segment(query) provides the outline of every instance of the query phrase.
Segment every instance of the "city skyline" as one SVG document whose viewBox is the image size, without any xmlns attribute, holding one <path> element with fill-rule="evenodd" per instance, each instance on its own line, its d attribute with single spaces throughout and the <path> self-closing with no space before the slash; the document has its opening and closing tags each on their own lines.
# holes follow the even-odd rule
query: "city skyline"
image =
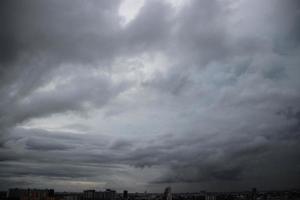
<svg viewBox="0 0 300 200">
<path fill-rule="evenodd" d="M 86 190 L 79 192 L 57 192 L 52 189 L 38 189 L 30 188 L 24 189 L 16 188 L 12 188 L 7 191 L 0 191 L 0 199 L 3 200 L 185 200 L 189 199 L 198 200 L 268 200 L 272 199 L 285 200 L 298 200 L 300 196 L 300 190 L 291 190 L 269 191 L 259 191 L 255 188 L 253 188 L 249 191 L 231 192 L 213 192 L 203 191 L 191 193 L 190 192 L 184 193 L 172 193 L 172 189 L 168 186 L 163 192 L 157 193 L 131 193 L 126 190 L 119 192 L 110 189 L 102 190 Z"/>
<path fill-rule="evenodd" d="M 0 172 L 0 191 L 12 188 L 51 188 L 64 191 L 81 191 L 85 189 L 111 188 L 117 190 L 162 192 L 162 188 L 172 187 L 172 192 L 223 191 L 244 191 L 254 187 L 264 190 L 275 190 L 300 188 L 300 28 L 300 2 L 296 0 L 101 0 L 84 1 L 80 0 L 28 0 L 24 1 L 2 0 L 0 4 Z"/>
</svg>

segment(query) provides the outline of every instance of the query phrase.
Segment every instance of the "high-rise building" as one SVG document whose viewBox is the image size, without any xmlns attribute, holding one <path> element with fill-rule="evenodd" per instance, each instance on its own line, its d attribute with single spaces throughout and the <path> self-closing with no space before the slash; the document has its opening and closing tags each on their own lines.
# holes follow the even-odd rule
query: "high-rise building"
<svg viewBox="0 0 300 200">
<path fill-rule="evenodd" d="M 123 192 L 123 199 L 126 200 L 128 199 L 128 192 L 129 191 L 125 190 Z"/>
<path fill-rule="evenodd" d="M 115 200 L 116 196 L 116 191 L 110 189 L 106 189 L 106 191 L 104 193 L 104 200 Z"/>
<path fill-rule="evenodd" d="M 164 195 L 163 196 L 163 200 L 172 200 L 171 187 L 167 187 L 166 189 L 165 187 Z"/>
<path fill-rule="evenodd" d="M 252 188 L 251 199 L 252 200 L 256 200 L 257 196 L 257 192 L 256 188 Z"/>
<path fill-rule="evenodd" d="M 206 193 L 205 196 L 205 200 L 216 200 L 216 195 L 215 195 L 212 193 Z"/>
<path fill-rule="evenodd" d="M 83 200 L 95 200 L 95 195 L 96 197 L 95 190 L 85 190 L 83 193 Z"/>
</svg>

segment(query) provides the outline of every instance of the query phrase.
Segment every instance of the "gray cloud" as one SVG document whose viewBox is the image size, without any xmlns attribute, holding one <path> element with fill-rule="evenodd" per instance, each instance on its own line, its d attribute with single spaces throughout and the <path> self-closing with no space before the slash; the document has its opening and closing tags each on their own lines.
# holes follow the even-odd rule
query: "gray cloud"
<svg viewBox="0 0 300 200">
<path fill-rule="evenodd" d="M 1 189 L 19 186 L 40 186 L 83 189 L 91 187 L 103 187 L 128 188 L 132 191 L 153 190 L 170 183 L 175 184 L 175 191 L 196 190 L 203 187 L 212 190 L 242 190 L 255 186 L 266 189 L 299 187 L 299 112 L 300 108 L 299 79 L 299 3 L 295 1 L 243 1 L 238 3 L 210 0 L 185 2 L 180 8 L 174 8 L 170 3 L 162 1 L 146 1 L 134 19 L 123 27 L 118 11 L 123 1 L 93 1 L 89 2 L 75 1 L 53 1 L 45 2 L 32 0 L 24 2 L 1 1 L 0 62 L 0 180 L 8 184 L 0 184 Z"/>
</svg>

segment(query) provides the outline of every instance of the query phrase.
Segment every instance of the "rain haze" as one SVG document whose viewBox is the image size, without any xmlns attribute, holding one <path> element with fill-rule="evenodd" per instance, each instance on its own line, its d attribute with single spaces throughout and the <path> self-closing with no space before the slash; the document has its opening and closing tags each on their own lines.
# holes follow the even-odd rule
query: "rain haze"
<svg viewBox="0 0 300 200">
<path fill-rule="evenodd" d="M 131 192 L 161 192 L 165 186 L 171 186 L 173 192 L 191 192 L 203 190 L 216 191 L 238 191 L 256 187 L 262 189 L 287 189 L 300 188 L 300 1 L 296 0 L 94 0 L 87 1 L 76 0 L 1 0 L 0 8 L 0 191 L 13 187 L 52 188 L 58 191 L 78 191 L 95 188 L 112 188 L 118 191 L 125 189 Z"/>
</svg>

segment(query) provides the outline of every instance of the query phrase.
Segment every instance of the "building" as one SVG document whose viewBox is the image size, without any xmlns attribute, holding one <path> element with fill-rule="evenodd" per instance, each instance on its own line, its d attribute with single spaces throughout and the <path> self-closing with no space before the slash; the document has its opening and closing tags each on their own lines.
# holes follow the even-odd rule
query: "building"
<svg viewBox="0 0 300 200">
<path fill-rule="evenodd" d="M 55 199 L 54 194 L 54 190 L 52 189 L 21 189 L 15 188 L 13 189 L 9 189 L 8 192 L 7 196 L 9 200 L 53 200 Z"/>
<path fill-rule="evenodd" d="M 57 199 L 62 200 L 82 200 L 82 194 L 80 193 L 62 193 L 64 194 L 56 195 Z"/>
<path fill-rule="evenodd" d="M 106 189 L 106 191 L 104 193 L 104 199 L 102 200 L 115 200 L 116 198 L 116 191 L 110 189 Z"/>
<path fill-rule="evenodd" d="M 116 198 L 116 191 L 108 189 L 104 191 L 87 190 L 86 189 L 83 193 L 83 196 L 82 200 L 115 200 Z"/>
<path fill-rule="evenodd" d="M 128 192 L 129 191 L 125 190 L 123 192 L 123 199 L 126 200 L 128 199 Z"/>
<path fill-rule="evenodd" d="M 95 200 L 96 198 L 96 193 L 95 195 L 96 191 L 94 190 L 85 190 L 83 193 L 83 200 Z"/>
<path fill-rule="evenodd" d="M 171 187 L 167 187 L 164 192 L 163 199 L 164 200 L 172 200 Z"/>
<path fill-rule="evenodd" d="M 6 199 L 7 197 L 7 192 L 5 191 L 0 191 L 0 199 L 3 200 L 1 199 Z"/>
<path fill-rule="evenodd" d="M 251 196 L 251 200 L 256 200 L 257 198 L 257 192 L 256 188 L 253 188 L 252 191 Z"/>
<path fill-rule="evenodd" d="M 205 196 L 205 200 L 216 200 L 216 195 L 212 193 L 206 193 Z"/>
</svg>

